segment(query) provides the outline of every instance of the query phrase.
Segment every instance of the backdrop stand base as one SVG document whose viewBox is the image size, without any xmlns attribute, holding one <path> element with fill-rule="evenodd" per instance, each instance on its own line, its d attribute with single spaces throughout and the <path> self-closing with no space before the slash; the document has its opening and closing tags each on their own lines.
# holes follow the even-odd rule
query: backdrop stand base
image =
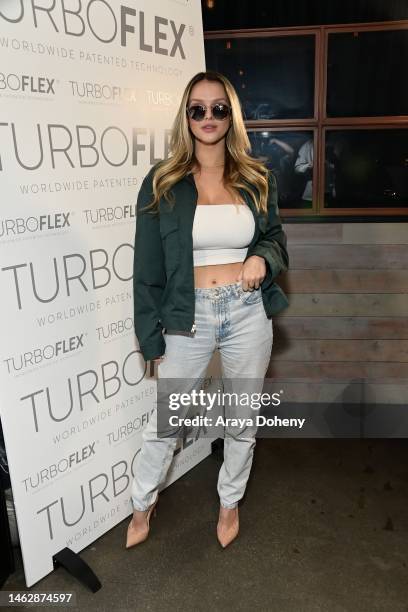
<svg viewBox="0 0 408 612">
<path fill-rule="evenodd" d="M 100 581 L 87 563 L 76 553 L 67 547 L 52 556 L 54 567 L 62 566 L 79 581 L 87 587 L 93 592 L 97 592 L 102 586 Z"/>
</svg>

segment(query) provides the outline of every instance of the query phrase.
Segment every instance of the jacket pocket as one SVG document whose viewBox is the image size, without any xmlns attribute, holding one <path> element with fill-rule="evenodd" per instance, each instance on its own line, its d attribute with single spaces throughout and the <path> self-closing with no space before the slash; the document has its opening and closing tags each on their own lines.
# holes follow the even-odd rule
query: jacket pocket
<svg viewBox="0 0 408 612">
<path fill-rule="evenodd" d="M 160 232 L 162 241 L 165 260 L 165 267 L 168 272 L 178 267 L 180 259 L 179 221 L 177 217 L 170 213 L 162 214 L 160 220 Z"/>
</svg>

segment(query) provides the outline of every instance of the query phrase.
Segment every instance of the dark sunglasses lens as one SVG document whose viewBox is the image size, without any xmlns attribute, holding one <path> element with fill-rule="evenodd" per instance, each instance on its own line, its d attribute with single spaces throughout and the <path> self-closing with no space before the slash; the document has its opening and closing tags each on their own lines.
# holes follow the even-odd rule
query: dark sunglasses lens
<svg viewBox="0 0 408 612">
<path fill-rule="evenodd" d="M 191 106 L 188 111 L 189 113 L 190 118 L 197 121 L 201 121 L 205 116 L 205 108 L 197 105 L 198 106 Z"/>
<path fill-rule="evenodd" d="M 212 111 L 213 117 L 217 120 L 222 120 L 226 118 L 228 116 L 229 112 L 229 107 L 223 104 L 218 104 L 213 107 Z"/>
</svg>

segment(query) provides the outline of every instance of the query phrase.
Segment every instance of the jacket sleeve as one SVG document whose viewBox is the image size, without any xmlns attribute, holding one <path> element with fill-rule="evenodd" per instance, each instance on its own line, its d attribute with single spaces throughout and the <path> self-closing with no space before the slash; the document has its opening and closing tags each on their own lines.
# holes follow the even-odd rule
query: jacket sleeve
<svg viewBox="0 0 408 612">
<path fill-rule="evenodd" d="M 163 327 L 160 320 L 160 307 L 162 295 L 166 284 L 166 276 L 164 264 L 164 256 L 160 233 L 159 216 L 148 211 L 139 211 L 152 200 L 153 195 L 151 187 L 151 171 L 143 181 L 138 194 L 136 210 L 136 225 L 134 249 L 133 278 L 134 322 L 135 331 L 141 352 L 146 361 L 157 358 L 163 355 L 165 351 L 165 342 L 162 332 Z"/>
<path fill-rule="evenodd" d="M 283 272 L 287 270 L 289 266 L 289 258 L 287 250 L 287 238 L 282 226 L 277 203 L 278 198 L 276 178 L 270 171 L 268 178 L 269 185 L 267 206 L 268 210 L 268 217 L 265 232 L 261 232 L 259 240 L 249 248 L 245 260 L 254 254 L 263 257 L 270 272 L 273 279 Z"/>
</svg>

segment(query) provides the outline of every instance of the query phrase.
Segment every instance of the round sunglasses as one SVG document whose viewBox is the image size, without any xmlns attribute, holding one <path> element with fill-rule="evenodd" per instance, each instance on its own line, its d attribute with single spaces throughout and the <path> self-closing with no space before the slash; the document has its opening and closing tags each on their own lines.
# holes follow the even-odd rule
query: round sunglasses
<svg viewBox="0 0 408 612">
<path fill-rule="evenodd" d="M 228 117 L 231 112 L 231 108 L 226 104 L 222 103 L 218 103 L 211 106 L 212 116 L 215 120 L 223 120 Z M 196 121 L 202 121 L 205 117 L 207 109 L 206 105 L 196 104 L 186 108 L 187 113 L 192 120 Z"/>
</svg>

